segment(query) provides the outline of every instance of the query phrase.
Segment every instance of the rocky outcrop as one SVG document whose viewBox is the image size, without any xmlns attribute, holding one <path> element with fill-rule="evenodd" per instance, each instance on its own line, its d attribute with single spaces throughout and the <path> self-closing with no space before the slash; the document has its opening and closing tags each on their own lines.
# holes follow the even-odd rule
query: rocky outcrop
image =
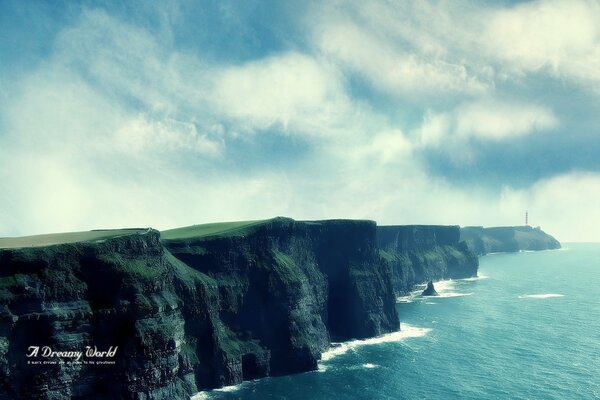
<svg viewBox="0 0 600 400">
<path fill-rule="evenodd" d="M 426 288 L 425 289 L 421 294 L 423 296 L 439 296 L 439 295 L 435 289 L 433 282 L 433 281 L 430 280 L 427 284 Z"/>
<path fill-rule="evenodd" d="M 92 241 L 0 250 L 0 398 L 77 398 L 182 399 L 199 390 L 239 383 L 243 380 L 315 369 L 321 352 L 333 341 L 371 337 L 399 329 L 390 264 L 381 259 L 377 246 L 375 222 L 345 220 L 306 222 L 277 218 L 252 224 L 193 227 L 167 232 L 161 237 L 158 231 L 148 230 Z M 115 357 L 83 356 L 79 362 L 59 357 L 64 362 L 52 363 L 41 355 L 26 357 L 30 347 L 44 348 L 73 353 L 95 346 L 100 351 L 116 347 Z M 108 365 L 96 364 L 99 360 L 115 362 Z"/>
<path fill-rule="evenodd" d="M 542 231 L 539 227 L 533 228 L 529 226 L 497 227 L 486 228 L 480 226 L 476 227 L 465 227 L 461 228 L 461 240 L 465 241 L 470 249 L 478 255 L 484 255 L 489 253 L 504 252 L 514 252 L 528 250 L 534 251 L 552 249 L 557 249 L 561 247 L 560 243 L 552 236 Z"/>
<path fill-rule="evenodd" d="M 466 243 L 460 240 L 460 228 L 456 226 L 408 225 L 404 226 L 377 226 L 378 243 L 381 255 L 390 265 L 392 272 L 394 287 L 398 294 L 404 294 L 410 292 L 416 284 L 421 284 L 431 280 L 456 279 L 477 276 L 478 260 L 476 255 L 468 249 Z"/>
</svg>

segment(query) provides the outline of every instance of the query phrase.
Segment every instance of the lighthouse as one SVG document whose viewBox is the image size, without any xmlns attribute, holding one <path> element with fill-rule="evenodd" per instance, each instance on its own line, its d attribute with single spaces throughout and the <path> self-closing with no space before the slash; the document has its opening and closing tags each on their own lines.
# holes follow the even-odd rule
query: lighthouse
<svg viewBox="0 0 600 400">
<path fill-rule="evenodd" d="M 526 226 L 530 225 L 528 223 L 528 211 L 526 211 L 525 214 L 525 226 Z"/>
</svg>

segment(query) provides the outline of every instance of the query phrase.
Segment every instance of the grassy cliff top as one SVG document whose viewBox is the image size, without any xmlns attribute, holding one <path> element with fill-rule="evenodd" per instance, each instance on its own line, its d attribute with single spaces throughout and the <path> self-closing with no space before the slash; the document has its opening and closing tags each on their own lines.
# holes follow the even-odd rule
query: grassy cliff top
<svg viewBox="0 0 600 400">
<path fill-rule="evenodd" d="M 142 233 L 147 232 L 149 229 L 134 228 L 136 229 L 116 229 L 98 230 L 79 232 L 57 233 L 18 237 L 0 238 L 0 249 L 22 248 L 29 247 L 41 247 L 60 244 L 95 241 L 116 237 Z"/>
<path fill-rule="evenodd" d="M 214 236 L 229 236 L 242 235 L 254 227 L 273 221 L 268 219 L 266 220 L 238 221 L 230 222 L 224 222 L 214 223 L 195 225 L 167 230 L 161 231 L 161 240 L 178 240 Z"/>
<path fill-rule="evenodd" d="M 256 228 L 263 225 L 275 223 L 298 223 L 310 225 L 333 224 L 357 224 L 374 223 L 373 221 L 365 220 L 336 219 L 326 220 L 302 221 L 295 221 L 294 219 L 286 217 L 277 217 L 269 219 L 244 221 L 223 222 L 195 225 L 167 230 L 161 231 L 161 239 L 167 241 L 172 241 L 196 238 L 242 236 L 250 233 Z"/>
</svg>

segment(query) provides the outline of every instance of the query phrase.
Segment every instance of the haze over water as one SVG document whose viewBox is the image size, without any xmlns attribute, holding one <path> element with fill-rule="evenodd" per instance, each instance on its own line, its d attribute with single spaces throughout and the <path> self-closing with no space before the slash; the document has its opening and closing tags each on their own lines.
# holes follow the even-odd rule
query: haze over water
<svg viewBox="0 0 600 400">
<path fill-rule="evenodd" d="M 397 305 L 402 323 L 402 332 L 379 338 L 342 344 L 324 355 L 319 371 L 248 382 L 238 386 L 199 394 L 196 398 L 229 399 L 489 399 L 501 398 L 522 399 L 600 399 L 600 340 L 600 244 L 565 244 L 563 250 L 490 255 L 480 258 L 480 278 L 437 283 L 440 298 L 425 298 L 410 296 Z"/>
</svg>

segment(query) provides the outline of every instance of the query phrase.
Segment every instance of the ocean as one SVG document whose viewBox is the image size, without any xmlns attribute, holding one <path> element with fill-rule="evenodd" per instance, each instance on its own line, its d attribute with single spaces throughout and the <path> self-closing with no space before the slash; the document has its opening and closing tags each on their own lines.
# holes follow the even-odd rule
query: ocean
<svg viewBox="0 0 600 400">
<path fill-rule="evenodd" d="M 287 399 L 291 400 L 330 399 L 600 399 L 600 244 L 564 244 L 561 250 L 488 255 L 480 258 L 479 278 L 438 282 L 435 287 L 441 296 L 424 298 L 416 293 L 399 299 L 398 308 L 401 320 L 401 331 L 373 339 L 343 343 L 324 354 L 317 371 L 245 382 L 237 386 L 199 393 L 193 399 Z"/>
</svg>

